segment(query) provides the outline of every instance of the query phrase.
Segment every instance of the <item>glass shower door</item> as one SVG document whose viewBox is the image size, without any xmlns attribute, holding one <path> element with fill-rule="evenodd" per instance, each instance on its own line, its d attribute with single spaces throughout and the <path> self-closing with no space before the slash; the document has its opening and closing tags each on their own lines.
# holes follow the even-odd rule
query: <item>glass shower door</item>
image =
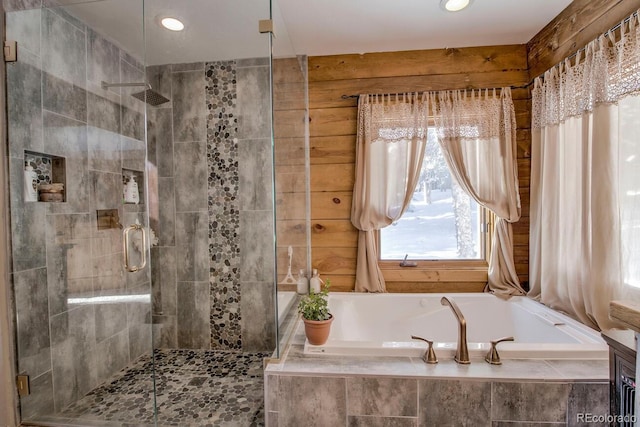
<svg viewBox="0 0 640 427">
<path fill-rule="evenodd" d="M 270 1 L 204 0 L 64 0 L 59 7 L 29 8 L 33 0 L 23 0 L 24 7 L 6 12 L 8 38 L 18 40 L 18 63 L 7 64 L 8 128 L 10 176 L 12 277 L 16 306 L 18 372 L 28 377 L 31 393 L 19 398 L 23 422 L 56 425 L 120 425 L 124 422 L 145 425 L 260 425 L 264 421 L 262 374 L 263 358 L 272 356 L 276 345 L 274 174 L 271 103 L 271 66 L 270 35 L 258 32 L 258 21 L 270 17 Z M 160 24 L 167 16 L 184 21 L 183 31 L 169 30 Z"/>
<path fill-rule="evenodd" d="M 7 65 L 8 140 L 10 180 L 12 279 L 15 301 L 18 374 L 28 377 L 30 393 L 20 397 L 21 418 L 25 422 L 86 425 L 101 421 L 155 422 L 152 348 L 150 263 L 143 264 L 146 249 L 141 230 L 148 228 L 148 205 L 146 187 L 145 103 L 135 95 L 144 91 L 145 73 L 143 2 L 134 0 L 107 0 L 88 3 L 70 2 L 66 7 L 28 8 L 35 2 L 11 2 L 17 8 L 6 12 L 7 38 L 18 42 L 18 61 Z M 134 369 L 142 373 L 138 382 L 123 373 Z M 126 38 L 116 42 L 115 28 L 126 33 Z M 132 225 L 126 240 L 122 231 Z"/>
</svg>

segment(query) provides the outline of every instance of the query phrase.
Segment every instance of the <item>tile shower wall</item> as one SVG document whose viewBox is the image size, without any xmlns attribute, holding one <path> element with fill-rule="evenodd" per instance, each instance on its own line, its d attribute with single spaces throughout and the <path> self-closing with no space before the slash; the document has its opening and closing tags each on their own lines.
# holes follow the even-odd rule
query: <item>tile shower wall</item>
<svg viewBox="0 0 640 427">
<path fill-rule="evenodd" d="M 153 315 L 155 346 L 165 348 L 210 348 L 209 259 L 207 190 L 208 174 L 204 81 L 204 63 L 177 64 L 147 67 L 147 76 L 154 89 L 171 101 L 148 110 L 148 151 L 149 161 L 153 166 L 150 172 L 150 199 L 154 201 L 150 207 L 150 222 L 152 229 L 157 230 L 158 245 L 152 248 Z"/>
<path fill-rule="evenodd" d="M 172 102 L 150 110 L 148 116 L 149 157 L 155 168 L 150 174 L 150 182 L 155 189 L 157 206 L 150 206 L 151 227 L 158 230 L 159 246 L 152 248 L 155 345 L 166 348 L 189 348 L 255 351 L 271 351 L 275 346 L 273 263 L 273 223 L 270 95 L 268 58 L 156 66 L 146 69 L 151 85 Z"/>
<path fill-rule="evenodd" d="M 238 163 L 239 167 L 240 246 L 241 259 L 239 271 L 241 284 L 240 321 L 243 346 L 244 351 L 266 351 L 275 349 L 276 330 L 275 325 L 275 288 L 274 277 L 275 271 L 274 236 L 273 177 L 272 169 L 273 165 L 271 124 L 270 85 L 270 66 L 269 57 L 251 60 L 237 60 Z"/>
<path fill-rule="evenodd" d="M 12 248 L 12 278 L 17 323 L 18 371 L 30 375 L 32 395 L 20 401 L 23 420 L 60 410 L 76 400 L 142 354 L 151 351 L 149 268 L 125 276 L 122 266 L 122 242 L 120 229 L 97 230 L 97 209 L 117 209 L 122 223 L 144 222 L 143 207 L 122 205 L 122 167 L 144 172 L 143 104 L 129 96 L 132 90 L 102 89 L 99 82 L 140 81 L 144 76 L 142 65 L 115 45 L 62 10 L 38 9 L 7 12 L 7 37 L 19 41 L 20 53 L 18 62 L 7 64 L 8 119 Z M 66 203 L 23 202 L 25 151 L 66 158 Z M 17 1 L 11 1 L 12 8 L 20 6 Z"/>
</svg>

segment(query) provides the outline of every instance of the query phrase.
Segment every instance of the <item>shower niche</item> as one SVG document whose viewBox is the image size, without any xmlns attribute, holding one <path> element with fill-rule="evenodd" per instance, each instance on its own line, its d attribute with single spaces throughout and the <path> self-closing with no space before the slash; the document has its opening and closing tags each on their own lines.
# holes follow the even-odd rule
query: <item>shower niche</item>
<svg viewBox="0 0 640 427">
<path fill-rule="evenodd" d="M 66 186 L 66 161 L 64 157 L 30 151 L 24 151 L 24 184 L 25 188 L 24 195 L 25 201 L 30 202 L 43 202 L 47 203 L 54 202 L 66 202 L 66 196 L 65 190 Z M 33 190 L 28 189 L 30 184 Z"/>
</svg>

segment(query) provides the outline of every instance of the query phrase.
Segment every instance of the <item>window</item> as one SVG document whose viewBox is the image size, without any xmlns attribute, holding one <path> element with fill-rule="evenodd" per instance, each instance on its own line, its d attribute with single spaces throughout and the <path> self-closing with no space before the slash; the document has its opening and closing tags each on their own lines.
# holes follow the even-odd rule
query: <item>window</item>
<svg viewBox="0 0 640 427">
<path fill-rule="evenodd" d="M 452 177 L 437 140 L 434 129 L 429 129 L 426 148 L 419 182 L 410 205 L 399 220 L 380 231 L 380 260 L 400 260 L 406 257 L 410 260 L 485 260 L 487 251 L 487 240 L 486 225 L 488 216 L 486 211 L 464 192 Z"/>
<path fill-rule="evenodd" d="M 637 138 L 637 130 L 640 126 L 640 122 L 637 117 L 637 110 L 640 106 L 640 97 L 633 96 L 621 100 L 619 104 L 620 110 L 618 123 L 621 128 L 619 132 L 620 137 L 618 170 L 619 186 L 618 198 L 619 202 L 621 249 L 623 282 L 640 292 L 640 143 Z"/>
</svg>

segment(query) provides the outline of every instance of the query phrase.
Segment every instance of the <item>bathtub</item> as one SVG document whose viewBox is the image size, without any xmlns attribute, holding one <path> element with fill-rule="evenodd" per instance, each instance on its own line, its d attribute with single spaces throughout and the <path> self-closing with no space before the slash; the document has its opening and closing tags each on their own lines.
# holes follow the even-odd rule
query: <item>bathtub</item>
<svg viewBox="0 0 640 427">
<path fill-rule="evenodd" d="M 296 292 L 290 291 L 277 291 L 277 303 L 278 321 L 278 325 L 281 325 L 294 304 L 296 299 Z"/>
<path fill-rule="evenodd" d="M 421 357 L 427 347 L 425 342 L 411 340 L 411 334 L 433 340 L 438 360 L 453 359 L 457 345 L 458 333 L 458 323 L 451 309 L 440 304 L 440 300 L 445 294 L 379 294 L 337 293 L 331 292 L 329 299 L 329 306 L 334 318 L 329 339 L 325 345 L 315 346 L 305 343 L 304 354 L 387 356 Z M 513 297 L 506 301 L 489 294 L 446 294 L 446 296 L 457 303 L 467 322 L 467 340 L 471 359 L 483 359 L 490 347 L 489 341 L 513 335 L 515 341 L 498 343 L 498 350 L 502 359 L 608 359 L 608 347 L 598 332 L 527 297 Z"/>
</svg>

